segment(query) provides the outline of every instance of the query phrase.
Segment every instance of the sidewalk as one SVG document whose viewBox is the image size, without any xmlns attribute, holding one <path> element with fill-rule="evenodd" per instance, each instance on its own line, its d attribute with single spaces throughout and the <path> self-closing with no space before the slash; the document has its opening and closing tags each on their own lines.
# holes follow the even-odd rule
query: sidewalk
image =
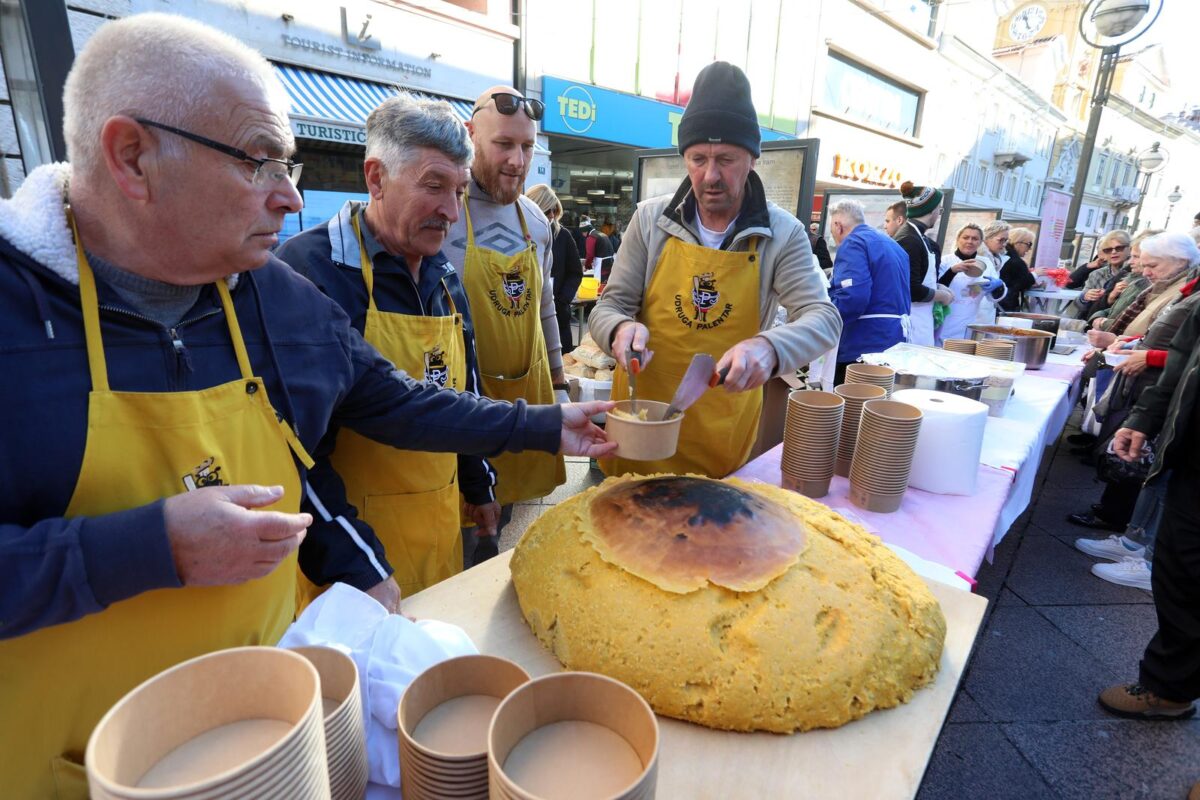
<svg viewBox="0 0 1200 800">
<path fill-rule="evenodd" d="M 1094 534 L 1066 523 L 1065 516 L 1098 500 L 1101 486 L 1093 482 L 1094 470 L 1082 465 L 1061 438 L 1045 455 L 1031 505 L 997 549 L 994 563 L 981 568 L 977 592 L 991 601 L 968 668 L 921 785 L 918 800 L 960 800 L 964 795 L 992 800 L 1047 798 L 1113 799 L 1146 798 L 1183 799 L 1200 775 L 1200 719 L 1181 722 L 1137 722 L 1109 716 L 1096 704 L 1097 693 L 1111 684 L 1135 681 L 1139 658 L 1157 627 L 1150 592 L 1109 584 L 1088 571 L 1094 560 L 1073 548 L 1074 538 Z"/>
</svg>

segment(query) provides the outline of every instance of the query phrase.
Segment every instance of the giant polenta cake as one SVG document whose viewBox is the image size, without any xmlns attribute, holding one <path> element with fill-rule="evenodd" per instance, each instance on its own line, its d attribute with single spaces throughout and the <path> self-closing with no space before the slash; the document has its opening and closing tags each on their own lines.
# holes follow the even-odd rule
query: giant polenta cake
<svg viewBox="0 0 1200 800">
<path fill-rule="evenodd" d="M 925 584 L 878 539 L 816 501 L 776 487 L 738 481 L 674 476 L 626 477 L 610 479 L 552 508 L 533 523 L 516 548 L 510 566 L 521 609 L 535 634 L 567 668 L 600 672 L 624 681 L 641 693 L 658 713 L 721 729 L 785 732 L 839 726 L 875 710 L 904 703 L 937 673 L 945 632 L 944 614 Z"/>
</svg>

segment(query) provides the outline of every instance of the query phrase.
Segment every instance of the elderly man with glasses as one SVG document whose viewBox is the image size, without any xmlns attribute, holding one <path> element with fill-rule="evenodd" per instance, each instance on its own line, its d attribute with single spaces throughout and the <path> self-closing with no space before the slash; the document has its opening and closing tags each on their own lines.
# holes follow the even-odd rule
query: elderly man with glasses
<svg viewBox="0 0 1200 800">
<path fill-rule="evenodd" d="M 300 209 L 286 95 L 264 58 L 223 33 L 177 16 L 135 15 L 103 25 L 81 50 L 67 80 L 63 106 L 70 163 L 42 166 L 29 174 L 14 199 L 0 203 L 0 329 L 5 377 L 0 397 L 8 422 L 0 433 L 0 560 L 0 768 L 6 798 L 85 798 L 88 792 L 82 754 L 93 726 L 116 700 L 148 677 L 194 656 L 227 647 L 276 643 L 295 615 L 297 548 L 321 545 L 304 537 L 313 517 L 299 508 L 310 453 L 332 422 L 397 448 L 485 453 L 530 448 L 601 456 L 614 448 L 587 419 L 608 404 L 555 407 L 500 403 L 420 385 L 366 343 L 336 304 L 271 254 L 285 215 Z"/>
<path fill-rule="evenodd" d="M 500 399 L 524 398 L 532 403 L 565 402 L 568 396 L 551 281 L 553 259 L 551 226 L 537 204 L 522 194 L 536 144 L 536 122 L 543 117 L 544 104 L 507 86 L 496 86 L 478 96 L 468 126 L 475 152 L 461 214 L 450 230 L 444 251 L 464 282 L 475 326 L 481 394 Z M 513 503 L 544 496 L 566 480 L 563 459 L 542 452 L 498 455 L 492 462 L 498 474 L 497 492 L 502 508 L 497 534 L 511 517 Z M 497 553 L 497 537 L 466 534 L 464 540 L 469 561 L 475 565 Z"/>
</svg>

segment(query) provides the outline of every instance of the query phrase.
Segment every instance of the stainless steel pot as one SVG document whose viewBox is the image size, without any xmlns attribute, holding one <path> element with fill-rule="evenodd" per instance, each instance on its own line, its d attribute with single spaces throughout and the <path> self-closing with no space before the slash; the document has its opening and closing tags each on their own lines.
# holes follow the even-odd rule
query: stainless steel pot
<svg viewBox="0 0 1200 800">
<path fill-rule="evenodd" d="M 914 388 L 945 392 L 962 396 L 976 401 L 980 400 L 985 386 L 986 378 L 970 379 L 944 378 L 900 372 L 894 377 L 894 389 Z"/>
<path fill-rule="evenodd" d="M 1058 333 L 1061 320 L 1061 318 L 1054 315 L 1025 312 L 1003 312 L 1003 315 L 1013 317 L 1024 319 L 1031 320 L 1033 324 L 1033 329 L 1047 332 L 1056 337 Z M 1050 344 L 1053 346 L 1054 342 Z"/>
<path fill-rule="evenodd" d="M 1000 339 L 1009 339 L 1015 342 L 1013 361 L 1025 363 L 1027 369 L 1033 370 L 1039 369 L 1044 365 L 1048 351 L 1054 336 L 1046 331 L 997 326 L 971 324 L 967 327 L 973 340 Z"/>
</svg>

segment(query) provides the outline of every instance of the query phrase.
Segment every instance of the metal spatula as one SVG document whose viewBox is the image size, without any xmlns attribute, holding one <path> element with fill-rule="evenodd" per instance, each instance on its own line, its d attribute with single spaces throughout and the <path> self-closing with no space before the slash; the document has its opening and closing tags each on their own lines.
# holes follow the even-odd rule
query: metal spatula
<svg viewBox="0 0 1200 800">
<path fill-rule="evenodd" d="M 663 417 L 665 421 L 685 410 L 698 400 L 709 387 L 715 372 L 715 361 L 711 355 L 705 354 L 695 354 L 674 395 L 670 404 Z"/>
</svg>

